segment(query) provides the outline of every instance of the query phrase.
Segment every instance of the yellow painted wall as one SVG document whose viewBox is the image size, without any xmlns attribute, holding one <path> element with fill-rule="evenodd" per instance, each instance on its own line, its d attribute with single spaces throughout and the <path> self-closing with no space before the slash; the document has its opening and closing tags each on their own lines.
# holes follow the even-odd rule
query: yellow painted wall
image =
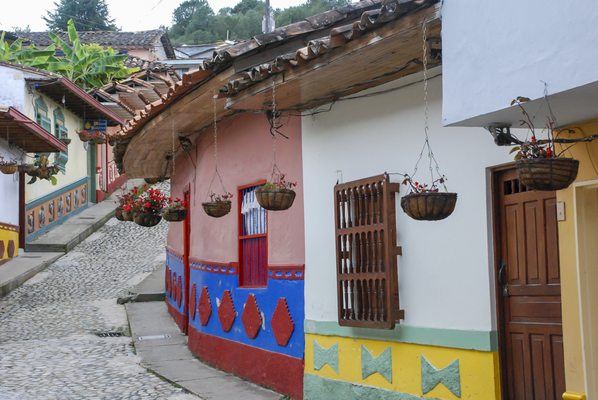
<svg viewBox="0 0 598 400">
<path fill-rule="evenodd" d="M 461 375 L 461 398 L 456 397 L 441 383 L 424 396 L 448 400 L 468 399 L 483 400 L 500 399 L 498 356 L 497 352 L 489 352 L 440 347 L 397 342 L 388 342 L 375 340 L 306 334 L 305 365 L 305 373 L 325 378 L 349 382 L 418 396 L 422 396 L 421 367 L 421 355 L 425 356 L 430 363 L 438 369 L 442 369 L 458 358 Z M 392 354 L 392 384 L 377 372 L 362 380 L 361 363 L 361 345 L 366 347 L 376 358 L 390 346 Z M 314 370 L 314 340 L 321 347 L 328 348 L 338 343 L 339 367 L 338 373 L 326 363 L 320 370 Z"/>
<path fill-rule="evenodd" d="M 58 181 L 55 187 L 47 180 L 37 180 L 34 184 L 26 185 L 26 201 L 27 203 L 49 194 L 57 190 L 81 179 L 87 176 L 87 152 L 84 147 L 77 134 L 83 127 L 83 120 L 71 112 L 67 109 L 63 109 L 63 113 L 65 117 L 65 123 L 71 143 L 68 146 L 68 161 L 66 165 L 66 173 L 60 172 L 56 175 Z M 54 110 L 61 106 L 48 97 L 39 93 L 35 92 L 26 94 L 25 107 L 25 114 L 30 118 L 35 120 L 34 106 L 33 105 L 36 98 L 41 97 L 48 107 L 48 116 L 52 121 L 52 129 L 54 129 Z M 50 162 L 52 163 L 55 157 L 51 155 Z M 31 158 L 27 162 L 32 163 Z"/>
<path fill-rule="evenodd" d="M 0 224 L 0 240 L 3 244 L 3 250 L 0 255 L 0 262 L 9 259 L 8 252 L 8 247 L 11 240 L 14 246 L 14 252 L 13 257 L 17 257 L 19 248 L 18 243 L 19 243 L 18 236 L 18 228 L 15 226 Z"/>
<path fill-rule="evenodd" d="M 587 380 L 596 380 L 596 377 L 588 374 L 584 352 L 584 343 L 582 315 L 580 305 L 587 304 L 587 298 L 580 298 L 580 266 L 578 262 L 578 242 L 576 236 L 578 232 L 576 205 L 574 201 L 575 192 L 581 190 L 582 186 L 598 178 L 598 142 L 593 142 L 589 144 L 581 143 L 576 145 L 566 152 L 565 156 L 577 158 L 580 162 L 579 172 L 575 184 L 564 190 L 557 192 L 557 200 L 565 203 L 566 219 L 559 222 L 559 248 L 560 254 L 564 344 L 566 387 L 568 392 L 574 392 L 585 393 L 587 389 Z M 572 137 L 586 135 L 598 134 L 598 120 L 570 127 L 576 131 L 573 135 L 563 133 L 561 137 Z M 594 345 L 598 345 L 598 333 L 594 330 L 591 334 L 594 338 L 585 338 L 587 352 L 587 343 L 593 341 Z M 593 310 L 598 311 L 598 304 L 593 304 Z M 592 222 L 598 224 L 598 220 Z"/>
</svg>

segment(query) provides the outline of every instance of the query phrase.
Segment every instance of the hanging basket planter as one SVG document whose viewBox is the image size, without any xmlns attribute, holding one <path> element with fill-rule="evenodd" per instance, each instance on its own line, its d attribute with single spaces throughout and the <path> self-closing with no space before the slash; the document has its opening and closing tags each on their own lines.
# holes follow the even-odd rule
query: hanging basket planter
<svg viewBox="0 0 598 400">
<path fill-rule="evenodd" d="M 162 214 L 163 219 L 169 222 L 179 222 L 184 221 L 187 215 L 187 209 L 178 209 L 167 208 L 163 209 Z"/>
<path fill-rule="evenodd" d="M 416 220 L 429 221 L 436 221 L 444 219 L 451 215 L 455 207 L 457 199 L 457 193 L 441 192 L 426 192 L 422 193 L 413 193 L 403 196 L 401 200 L 401 206 L 403 210 L 407 215 Z"/>
<path fill-rule="evenodd" d="M 123 211 L 122 207 L 117 207 L 115 210 L 115 218 L 120 221 L 125 221 L 123 214 L 124 211 Z"/>
<path fill-rule="evenodd" d="M 280 211 L 289 209 L 293 203 L 296 195 L 295 191 L 291 189 L 262 186 L 256 190 L 256 198 L 261 207 L 267 210 L 274 211 Z"/>
<path fill-rule="evenodd" d="M 156 225 L 160 222 L 162 218 L 160 215 L 152 213 L 137 213 L 134 217 L 134 222 L 139 225 L 145 227 L 152 227 Z"/>
<path fill-rule="evenodd" d="M 571 158 L 535 158 L 519 160 L 515 163 L 520 182 L 524 185 L 533 190 L 546 191 L 551 191 L 565 189 L 576 179 L 579 166 L 579 161 Z"/>
<path fill-rule="evenodd" d="M 222 217 L 230 212 L 231 208 L 231 201 L 227 200 L 225 201 L 220 201 L 206 202 L 202 203 L 202 206 L 207 215 L 212 216 L 210 217 L 218 218 Z"/>
<path fill-rule="evenodd" d="M 18 166 L 16 162 L 8 162 L 0 161 L 0 171 L 4 174 L 10 175 L 16 173 L 18 170 Z"/>
</svg>

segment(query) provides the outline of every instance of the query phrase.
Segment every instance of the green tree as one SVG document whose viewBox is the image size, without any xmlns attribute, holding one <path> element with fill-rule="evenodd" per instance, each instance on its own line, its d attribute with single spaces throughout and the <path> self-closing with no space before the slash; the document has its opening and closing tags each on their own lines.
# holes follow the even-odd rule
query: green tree
<svg viewBox="0 0 598 400">
<path fill-rule="evenodd" d="M 123 63 L 127 56 L 117 54 L 115 50 L 109 47 L 104 48 L 96 44 L 81 44 L 76 30 L 74 21 L 70 20 L 67 25 L 68 41 L 63 40 L 53 33 L 48 33 L 54 44 L 44 49 L 39 49 L 34 46 L 28 47 L 23 47 L 21 38 L 10 44 L 4 40 L 4 33 L 0 37 L 0 60 L 13 62 L 46 70 L 65 76 L 86 90 L 100 87 L 116 79 L 126 77 L 138 70 L 125 67 Z M 55 52 L 58 48 L 65 56 L 57 56 Z"/>
<path fill-rule="evenodd" d="M 55 12 L 49 12 L 47 17 L 43 17 L 49 30 L 52 31 L 62 31 L 66 30 L 68 21 L 73 19 L 75 23 L 75 28 L 79 31 L 111 31 L 118 30 L 114 23 L 114 19 L 110 18 L 107 6 L 104 0 L 60 0 L 54 3 L 55 8 Z"/>
</svg>

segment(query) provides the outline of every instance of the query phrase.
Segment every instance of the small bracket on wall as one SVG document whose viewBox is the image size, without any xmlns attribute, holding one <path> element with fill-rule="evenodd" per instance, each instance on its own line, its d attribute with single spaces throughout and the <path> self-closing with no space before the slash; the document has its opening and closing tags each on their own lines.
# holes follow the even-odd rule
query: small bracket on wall
<svg viewBox="0 0 598 400">
<path fill-rule="evenodd" d="M 512 135 L 510 131 L 510 125 L 506 124 L 495 124 L 486 127 L 494 139 L 495 144 L 499 146 L 509 146 L 515 144 L 519 144 L 522 142 Z"/>
</svg>

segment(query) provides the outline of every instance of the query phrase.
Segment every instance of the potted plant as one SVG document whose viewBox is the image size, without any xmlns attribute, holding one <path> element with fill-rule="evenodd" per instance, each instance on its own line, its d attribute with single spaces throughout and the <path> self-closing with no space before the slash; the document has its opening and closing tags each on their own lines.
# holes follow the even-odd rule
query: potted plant
<svg viewBox="0 0 598 400">
<path fill-rule="evenodd" d="M 81 141 L 86 142 L 91 142 L 97 144 L 101 144 L 106 143 L 106 138 L 105 136 L 102 132 L 98 131 L 82 130 L 78 132 L 78 135 Z"/>
<path fill-rule="evenodd" d="M 11 161 L 4 161 L 4 157 L 0 156 L 0 171 L 5 174 L 9 174 L 8 175 L 16 173 L 18 171 L 18 167 L 17 162 L 13 160 Z"/>
<path fill-rule="evenodd" d="M 409 193 L 401 198 L 401 207 L 407 215 L 416 220 L 435 221 L 444 219 L 451 215 L 456 205 L 457 197 L 457 193 L 448 192 L 445 185 L 446 178 L 442 176 L 435 180 L 428 186 L 428 184 L 421 184 L 417 181 L 413 181 L 409 175 L 406 175 L 402 183 L 409 186 Z M 439 185 L 443 185 L 445 192 L 439 192 Z"/>
<path fill-rule="evenodd" d="M 566 148 L 558 153 L 555 146 L 555 132 L 554 127 L 555 123 L 553 118 L 547 116 L 547 122 L 544 129 L 548 139 L 539 140 L 536 135 L 536 129 L 530 116 L 522 105 L 530 99 L 523 97 L 518 97 L 510 103 L 520 108 L 524 116 L 521 122 L 521 126 L 527 127 L 532 135 L 527 139 L 511 149 L 511 153 L 515 153 L 516 167 L 520 182 L 527 187 L 534 190 L 549 191 L 560 190 L 568 187 L 576 178 L 579 166 L 579 161 L 573 158 L 561 157 Z"/>
<path fill-rule="evenodd" d="M 59 167 L 55 165 L 51 166 L 49 164 L 48 155 L 36 155 L 35 160 L 33 164 L 24 164 L 20 166 L 20 170 L 28 175 L 32 177 L 28 183 L 29 184 L 36 182 L 38 178 L 41 179 L 45 179 L 51 182 L 52 186 L 57 184 L 57 179 L 55 175 L 60 171 Z"/>
<path fill-rule="evenodd" d="M 141 194 L 147 190 L 147 185 L 139 187 L 135 186 L 129 191 L 125 192 L 125 187 L 121 188 L 123 195 L 118 196 L 119 204 L 115 211 L 115 216 L 118 220 L 123 221 L 133 221 L 134 217 L 133 210 L 133 205 L 135 201 Z"/>
<path fill-rule="evenodd" d="M 229 213 L 231 209 L 231 200 L 230 200 L 233 196 L 231 193 L 227 192 L 224 194 L 215 194 L 214 192 L 210 192 L 210 202 L 203 202 L 202 206 L 207 215 L 212 217 L 217 218 L 221 217 Z"/>
<path fill-rule="evenodd" d="M 176 199 L 169 198 L 166 205 L 162 211 L 162 216 L 166 221 L 173 222 L 178 222 L 182 221 L 186 218 L 187 214 L 187 210 L 186 205 L 184 201 L 177 197 Z"/>
<path fill-rule="evenodd" d="M 261 207 L 267 210 L 274 211 L 279 211 L 289 209 L 292 205 L 296 196 L 295 191 L 291 189 L 296 186 L 297 182 L 290 182 L 286 180 L 285 174 L 282 173 L 275 176 L 273 180 L 268 182 L 256 190 L 256 198 Z"/>
<path fill-rule="evenodd" d="M 142 193 L 138 198 L 133 201 L 132 210 L 134 213 L 134 222 L 140 226 L 149 227 L 155 226 L 160 222 L 162 218 L 160 214 L 166 202 L 166 198 L 162 192 L 158 189 L 149 188 L 146 192 Z"/>
</svg>

